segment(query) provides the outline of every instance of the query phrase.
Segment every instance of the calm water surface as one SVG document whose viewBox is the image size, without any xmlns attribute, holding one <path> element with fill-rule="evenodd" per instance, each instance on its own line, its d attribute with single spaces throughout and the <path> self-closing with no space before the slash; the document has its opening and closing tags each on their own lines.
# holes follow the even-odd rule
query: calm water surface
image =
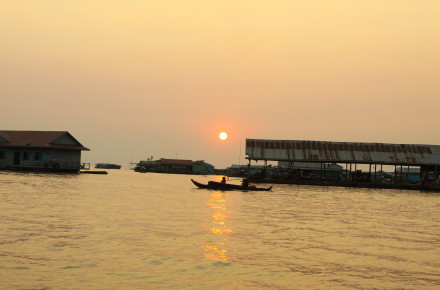
<svg viewBox="0 0 440 290">
<path fill-rule="evenodd" d="M 410 191 L 332 188 L 305 186 L 275 185 L 273 192 L 223 192 L 198 189 L 190 182 L 190 177 L 205 182 L 220 177 L 154 174 L 150 173 L 142 174 L 126 170 L 115 170 L 106 175 L 59 175 L 0 173 L 0 289 L 295 289 L 440 289 L 440 194 Z"/>
</svg>

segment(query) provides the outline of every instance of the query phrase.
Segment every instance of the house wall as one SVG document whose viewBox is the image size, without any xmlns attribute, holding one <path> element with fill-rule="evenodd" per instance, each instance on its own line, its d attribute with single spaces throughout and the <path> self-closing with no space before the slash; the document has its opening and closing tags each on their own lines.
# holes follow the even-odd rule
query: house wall
<svg viewBox="0 0 440 290">
<path fill-rule="evenodd" d="M 65 150 L 49 149 L 27 148 L 0 148 L 0 167 L 11 169 L 49 169 L 54 168 L 54 164 L 57 163 L 60 170 L 66 169 L 71 170 L 80 169 L 81 154 L 81 150 Z"/>
<path fill-rule="evenodd" d="M 192 171 L 192 166 L 188 165 L 177 165 L 171 164 L 167 166 L 166 165 L 164 166 L 168 167 L 168 171 L 166 172 L 173 173 L 191 173 Z"/>
<path fill-rule="evenodd" d="M 207 164 L 195 164 L 192 169 L 194 174 L 213 174 L 214 172 L 214 166 Z"/>
</svg>

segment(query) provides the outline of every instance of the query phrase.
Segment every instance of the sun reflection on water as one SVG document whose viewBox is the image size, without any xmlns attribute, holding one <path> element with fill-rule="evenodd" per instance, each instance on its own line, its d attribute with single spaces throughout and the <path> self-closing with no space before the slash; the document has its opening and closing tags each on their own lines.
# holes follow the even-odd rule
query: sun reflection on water
<svg viewBox="0 0 440 290">
<path fill-rule="evenodd" d="M 208 207 L 212 210 L 211 217 L 211 225 L 208 230 L 208 235 L 212 235 L 215 238 L 212 245 L 208 245 L 202 246 L 204 253 L 204 257 L 209 260 L 220 262 L 227 262 L 229 258 L 227 254 L 228 252 L 225 246 L 228 240 L 228 236 L 234 231 L 228 227 L 230 226 L 227 221 L 229 217 L 229 214 L 226 207 L 226 200 L 222 192 L 213 192 L 209 199 L 207 203 Z"/>
</svg>

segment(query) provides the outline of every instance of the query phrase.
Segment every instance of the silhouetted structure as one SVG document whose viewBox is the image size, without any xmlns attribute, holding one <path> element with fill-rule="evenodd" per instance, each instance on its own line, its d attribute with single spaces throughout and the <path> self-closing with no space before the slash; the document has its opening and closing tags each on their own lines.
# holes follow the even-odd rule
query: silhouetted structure
<svg viewBox="0 0 440 290">
<path fill-rule="evenodd" d="M 90 151 L 79 142 L 67 131 L 0 131 L 0 169 L 13 170 L 43 171 L 66 172 L 78 172 L 83 166 L 81 163 L 81 151 Z"/>
<path fill-rule="evenodd" d="M 440 167 L 440 146 L 434 145 L 393 144 L 373 143 L 334 142 L 290 140 L 246 139 L 246 157 L 249 161 L 249 167 L 251 167 L 251 161 L 264 161 L 267 168 L 267 161 L 279 161 L 278 171 L 286 170 L 287 176 L 280 175 L 279 178 L 268 178 L 266 173 L 259 180 L 293 183 L 318 184 L 332 185 L 407 188 L 418 188 L 428 182 L 437 181 Z M 394 173 L 390 176 L 383 172 L 383 165 L 394 166 Z M 312 170 L 295 166 L 297 164 L 316 164 Z M 367 166 L 369 171 L 364 172 L 360 169 L 360 165 Z M 336 168 L 337 164 L 342 164 L 346 167 Z M 303 173 L 307 171 L 312 172 L 308 176 Z M 415 166 L 418 171 L 414 172 Z M 413 176 L 418 173 L 418 177 Z"/>
<path fill-rule="evenodd" d="M 166 159 L 162 158 L 158 160 L 153 160 L 141 161 L 137 164 L 134 170 L 138 172 L 151 172 L 162 173 L 185 174 L 214 174 L 214 166 L 205 162 L 202 160 L 197 161 L 178 159 Z"/>
<path fill-rule="evenodd" d="M 108 163 L 97 163 L 96 165 L 95 163 L 95 168 L 104 169 L 121 169 L 121 165 Z"/>
</svg>

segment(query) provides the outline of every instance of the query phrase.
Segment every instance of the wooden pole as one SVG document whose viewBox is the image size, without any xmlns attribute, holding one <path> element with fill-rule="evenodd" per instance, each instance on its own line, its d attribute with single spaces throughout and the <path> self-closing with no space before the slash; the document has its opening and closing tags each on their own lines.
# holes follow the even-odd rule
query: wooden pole
<svg viewBox="0 0 440 290">
<path fill-rule="evenodd" d="M 376 183 L 377 179 L 377 164 L 374 164 L 374 171 L 375 169 L 374 175 L 375 173 L 374 178 L 374 183 Z"/>
<path fill-rule="evenodd" d="M 371 170 L 372 164 L 369 164 L 369 182 L 371 182 Z"/>
<path fill-rule="evenodd" d="M 350 181 L 352 182 L 353 181 L 352 168 L 352 163 L 350 163 Z"/>
<path fill-rule="evenodd" d="M 323 181 L 323 164 L 324 163 L 320 162 L 320 181 L 321 185 Z"/>
<path fill-rule="evenodd" d="M 356 185 L 357 182 L 357 163 L 355 163 L 355 172 L 354 179 Z"/>
<path fill-rule="evenodd" d="M 401 165 L 400 168 L 400 182 L 404 181 L 403 180 L 403 165 Z"/>
</svg>

